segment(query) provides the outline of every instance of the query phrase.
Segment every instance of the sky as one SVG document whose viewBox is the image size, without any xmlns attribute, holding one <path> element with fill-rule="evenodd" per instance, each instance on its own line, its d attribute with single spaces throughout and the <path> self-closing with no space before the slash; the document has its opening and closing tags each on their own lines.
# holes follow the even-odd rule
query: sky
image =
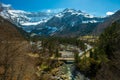
<svg viewBox="0 0 120 80">
<path fill-rule="evenodd" d="M 4 3 L 5 4 L 11 4 L 14 9 L 16 9 L 28 11 L 33 11 L 31 12 L 35 11 L 34 12 L 43 10 L 48 9 L 57 9 L 70 8 L 80 10 L 91 14 L 97 16 L 105 16 L 107 12 L 108 16 L 110 13 L 111 15 L 113 11 L 114 12 L 120 9 L 120 0 L 0 0 L 0 2 Z"/>
</svg>

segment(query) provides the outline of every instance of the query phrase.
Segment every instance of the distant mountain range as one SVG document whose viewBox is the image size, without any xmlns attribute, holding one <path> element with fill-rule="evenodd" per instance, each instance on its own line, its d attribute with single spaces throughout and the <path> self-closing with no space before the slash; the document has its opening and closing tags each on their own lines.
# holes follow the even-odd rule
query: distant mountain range
<svg viewBox="0 0 120 80">
<path fill-rule="evenodd" d="M 100 26 L 106 24 L 106 20 L 107 22 L 111 21 L 111 18 L 115 16 L 103 17 L 96 17 L 86 13 L 79 10 L 71 9 L 67 9 L 69 8 L 59 11 L 61 12 L 51 12 L 47 11 L 35 12 L 28 12 L 20 10 L 14 10 L 11 6 L 0 3 L 0 15 L 6 19 L 7 19 L 18 26 L 19 27 L 23 28 L 25 31 L 31 34 L 31 36 L 39 35 L 42 36 L 67 36 L 71 37 L 85 35 L 96 33 L 99 33 L 103 30 L 98 30 L 103 28 L 103 26 Z"/>
</svg>

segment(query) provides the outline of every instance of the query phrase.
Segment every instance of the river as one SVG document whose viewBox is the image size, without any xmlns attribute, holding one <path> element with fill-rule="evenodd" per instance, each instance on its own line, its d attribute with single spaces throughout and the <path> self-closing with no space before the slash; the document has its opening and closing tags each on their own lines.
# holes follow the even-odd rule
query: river
<svg viewBox="0 0 120 80">
<path fill-rule="evenodd" d="M 77 71 L 75 67 L 74 62 L 67 62 L 63 65 L 62 70 L 65 74 L 66 73 L 67 78 L 68 76 L 68 80 L 90 80 L 90 79 L 86 77 L 78 71 Z"/>
</svg>

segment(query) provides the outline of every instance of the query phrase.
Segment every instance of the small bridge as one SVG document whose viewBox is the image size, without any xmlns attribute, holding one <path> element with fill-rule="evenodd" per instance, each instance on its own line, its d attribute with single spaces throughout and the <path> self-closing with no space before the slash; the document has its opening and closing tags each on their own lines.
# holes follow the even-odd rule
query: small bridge
<svg viewBox="0 0 120 80">
<path fill-rule="evenodd" d="M 74 58 L 54 58 L 51 60 L 55 60 L 58 61 L 56 60 L 61 61 L 72 62 L 74 62 Z"/>
</svg>

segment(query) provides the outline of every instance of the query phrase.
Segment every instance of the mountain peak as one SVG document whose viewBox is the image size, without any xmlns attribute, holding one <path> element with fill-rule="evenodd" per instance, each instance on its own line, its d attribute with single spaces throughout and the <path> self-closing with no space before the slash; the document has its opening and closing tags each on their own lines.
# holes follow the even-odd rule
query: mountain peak
<svg viewBox="0 0 120 80">
<path fill-rule="evenodd" d="M 76 10 L 74 9 L 67 8 L 62 11 L 64 12 L 76 12 Z"/>
</svg>

